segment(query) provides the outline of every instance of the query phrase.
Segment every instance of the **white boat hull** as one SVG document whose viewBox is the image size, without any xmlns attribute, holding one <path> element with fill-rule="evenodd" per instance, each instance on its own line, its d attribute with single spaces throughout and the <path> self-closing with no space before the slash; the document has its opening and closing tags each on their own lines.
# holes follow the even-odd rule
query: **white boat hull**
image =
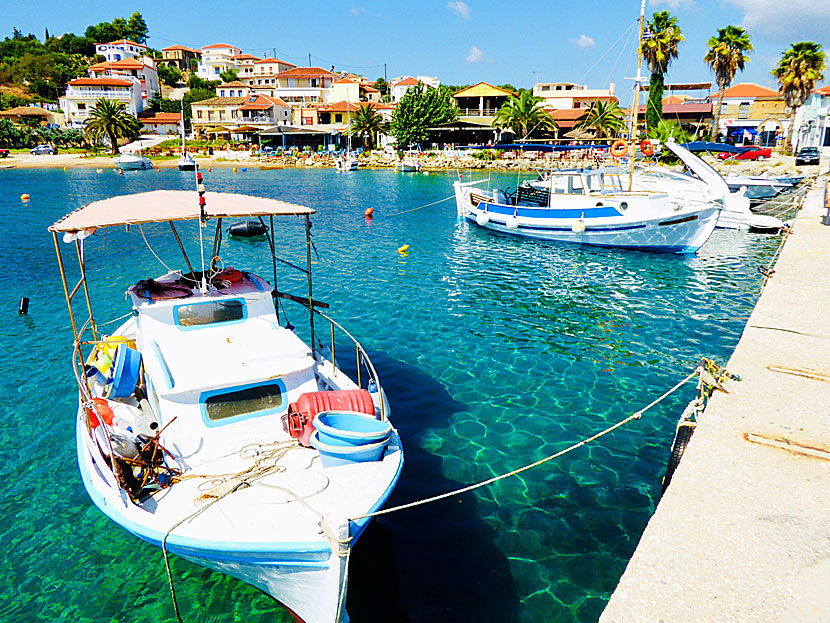
<svg viewBox="0 0 830 623">
<path fill-rule="evenodd" d="M 152 169 L 153 165 L 151 160 L 144 157 L 127 154 L 123 154 L 114 160 L 114 164 L 119 168 L 123 170 L 143 170 Z"/>
<path fill-rule="evenodd" d="M 710 236 L 716 224 L 720 208 L 709 203 L 701 207 L 679 210 L 664 210 L 649 214 L 647 210 L 640 210 L 640 217 L 633 213 L 623 217 L 610 215 L 613 210 L 609 200 L 605 199 L 606 205 L 600 211 L 594 209 L 601 197 L 589 196 L 568 199 L 574 204 L 565 210 L 551 210 L 499 204 L 496 193 L 490 193 L 456 182 L 456 198 L 459 214 L 468 221 L 488 230 L 510 235 L 593 246 L 614 247 L 677 253 L 691 253 L 700 248 Z M 564 217 L 553 217 L 557 211 Z M 596 211 L 600 214 L 594 217 L 591 211 Z M 478 204 L 470 198 L 479 198 Z"/>
</svg>

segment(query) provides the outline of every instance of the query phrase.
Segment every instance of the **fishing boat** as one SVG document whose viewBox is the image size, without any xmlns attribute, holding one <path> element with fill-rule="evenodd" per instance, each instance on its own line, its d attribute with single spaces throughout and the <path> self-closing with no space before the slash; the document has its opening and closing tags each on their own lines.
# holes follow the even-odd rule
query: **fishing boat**
<svg viewBox="0 0 830 623">
<path fill-rule="evenodd" d="M 335 623 L 348 620 L 344 608 L 351 548 L 395 487 L 403 464 L 402 441 L 389 419 L 390 409 L 374 366 L 360 343 L 322 310 L 329 306 L 312 298 L 310 208 L 265 198 L 207 192 L 199 179 L 199 192 L 159 190 L 96 201 L 68 215 L 51 226 L 73 332 L 73 371 L 79 390 L 75 438 L 81 477 L 92 502 L 116 524 L 168 554 L 173 554 L 245 581 L 273 596 L 305 623 Z M 86 267 L 98 258 L 110 263 L 92 237 L 97 230 L 168 221 L 187 268 L 126 286 L 132 315 L 106 336 L 94 317 Z M 222 264 L 222 219 L 234 218 L 270 219 L 270 232 L 279 216 L 289 223 L 305 222 L 306 264 L 304 268 L 276 257 L 273 237 L 268 236 L 275 285 L 278 263 L 302 272 L 309 290 L 300 296 L 279 291 L 262 276 Z M 202 269 L 196 272 L 176 227 L 183 220 L 196 221 Z M 309 320 L 307 344 L 285 318 L 282 300 L 303 304 Z M 335 363 L 335 329 L 355 355 L 356 380 L 348 377 Z M 80 279 L 75 287 L 68 285 L 60 239 L 74 247 Z M 213 252 L 206 265 L 204 250 L 207 226 L 215 221 Z M 320 343 L 331 334 L 330 345 Z"/>
<path fill-rule="evenodd" d="M 145 170 L 153 168 L 153 164 L 150 159 L 138 154 L 128 154 L 122 154 L 113 160 L 116 167 L 122 170 Z"/>
<path fill-rule="evenodd" d="M 192 155 L 186 150 L 185 133 L 184 121 L 183 102 L 182 107 L 180 123 L 181 147 L 180 159 L 177 164 L 178 169 L 181 171 L 194 171 L 198 167 Z"/>
<path fill-rule="evenodd" d="M 346 172 L 356 171 L 358 168 L 358 159 L 353 156 L 351 148 L 351 132 L 350 109 L 350 105 L 348 99 L 346 100 L 347 116 L 347 124 L 348 128 L 347 133 L 347 149 L 344 153 L 339 155 L 335 160 L 335 167 L 337 171 Z"/>
<path fill-rule="evenodd" d="M 618 167 L 551 171 L 544 181 L 521 184 L 513 195 L 501 190 L 483 190 L 475 187 L 484 182 L 454 182 L 457 209 L 460 217 L 483 228 L 502 233 L 527 237 L 597 246 L 630 248 L 679 253 L 694 252 L 701 247 L 713 232 L 721 207 L 708 202 L 673 202 L 667 193 L 651 193 L 644 191 L 625 191 Z"/>
<path fill-rule="evenodd" d="M 418 172 L 422 169 L 422 165 L 414 159 L 405 157 L 397 166 L 398 171 L 403 173 L 410 172 Z"/>
<path fill-rule="evenodd" d="M 732 192 L 723 177 L 711 166 L 682 145 L 669 141 L 664 144 L 665 148 L 679 158 L 685 167 L 685 172 L 652 165 L 638 165 L 635 169 L 633 180 L 633 188 L 638 190 L 661 191 L 680 201 L 687 200 L 692 201 L 702 199 L 723 206 L 715 227 L 758 232 L 774 232 L 783 228 L 783 221 L 772 216 L 752 213 L 750 209 L 750 200 L 743 191 Z"/>
</svg>

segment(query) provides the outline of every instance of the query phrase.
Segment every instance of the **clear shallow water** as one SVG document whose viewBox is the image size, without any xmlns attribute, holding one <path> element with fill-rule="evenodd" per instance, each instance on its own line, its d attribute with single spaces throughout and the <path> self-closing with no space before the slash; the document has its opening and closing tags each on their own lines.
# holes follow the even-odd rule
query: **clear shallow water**
<svg viewBox="0 0 830 623">
<path fill-rule="evenodd" d="M 726 360 L 734 347 L 758 293 L 757 266 L 770 260 L 779 239 L 718 230 L 697 256 L 685 257 L 573 247 L 492 235 L 456 221 L 454 200 L 403 215 L 396 213 L 451 196 L 453 175 L 400 175 L 387 171 L 242 171 L 217 170 L 205 175 L 208 189 L 271 196 L 319 208 L 312 227 L 319 259 L 315 264 L 315 297 L 332 304 L 331 313 L 364 343 L 380 373 L 405 444 L 406 466 L 390 504 L 404 503 L 470 484 L 547 456 L 637 410 L 687 374 L 701 355 Z M 164 188 L 192 188 L 192 176 L 172 171 L 115 175 L 110 171 L 0 171 L 0 199 L 7 222 L 0 257 L 10 276 L 3 291 L 0 360 L 0 586 L 0 621 L 174 621 L 161 552 L 116 527 L 93 507 L 78 477 L 74 443 L 75 396 L 70 366 L 71 336 L 48 224 L 87 202 L 117 194 Z M 547 465 L 457 498 L 384 517 L 370 528 L 353 553 L 348 607 L 353 621 L 463 621 L 596 622 L 656 504 L 677 417 L 691 394 L 691 386 L 625 428 Z M 225 576 L 174 558 L 177 593 L 184 621 L 287 621 L 292 619 L 268 596 Z M 86 251 L 98 322 L 127 313 L 124 290 L 137 280 L 165 272 L 134 228 L 96 235 Z M 225 241 L 222 254 L 228 264 L 272 274 L 264 243 Z M 276 239 L 281 257 L 304 262 L 302 223 L 286 222 Z M 144 227 L 156 253 L 171 267 L 180 268 L 180 256 L 164 226 Z M 302 294 L 302 278 L 280 272 L 280 289 Z M 289 302 L 284 309 L 302 334 L 306 324 L 303 309 Z M 183 225 L 184 237 L 195 258 L 197 228 Z M 15 313 L 21 295 L 31 299 L 29 316 Z M 337 362 L 349 369 L 347 344 L 341 343 Z M 499 176 L 496 185 L 516 187 L 514 174 Z M 362 218 L 366 207 L 376 208 L 373 222 Z M 26 205 L 17 199 L 24 191 L 33 197 Z M 73 255 L 63 246 L 68 269 Z M 395 250 L 409 243 L 406 257 Z"/>
</svg>

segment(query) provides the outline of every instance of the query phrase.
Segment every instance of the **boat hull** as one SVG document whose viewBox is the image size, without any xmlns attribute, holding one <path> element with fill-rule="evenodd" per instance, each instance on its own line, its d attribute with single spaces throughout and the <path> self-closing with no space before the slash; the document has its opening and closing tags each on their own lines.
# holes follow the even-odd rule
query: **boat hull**
<svg viewBox="0 0 830 623">
<path fill-rule="evenodd" d="M 152 169 L 153 167 L 152 161 L 147 158 L 134 156 L 126 156 L 122 155 L 114 160 L 114 164 L 119 168 L 123 170 L 145 170 Z"/>
<path fill-rule="evenodd" d="M 553 210 L 537 210 L 498 203 L 480 202 L 475 206 L 470 199 L 470 188 L 456 182 L 456 197 L 459 214 L 467 221 L 488 230 L 509 235 L 592 246 L 624 248 L 673 253 L 692 253 L 698 250 L 710 236 L 717 222 L 720 211 L 718 206 L 710 204 L 698 208 L 641 217 L 632 216 L 624 218 L 612 215 L 613 210 L 608 207 L 596 209 L 596 198 L 585 197 L 590 200 L 582 210 L 578 207 L 560 212 L 570 215 L 564 218 L 549 218 L 533 216 L 533 212 L 552 214 Z M 600 212 L 603 216 L 591 217 L 592 211 Z"/>
</svg>

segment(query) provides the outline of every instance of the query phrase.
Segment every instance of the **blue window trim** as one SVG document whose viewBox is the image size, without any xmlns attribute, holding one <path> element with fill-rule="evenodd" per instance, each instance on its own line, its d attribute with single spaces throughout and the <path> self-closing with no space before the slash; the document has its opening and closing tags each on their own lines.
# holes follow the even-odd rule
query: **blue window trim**
<svg viewBox="0 0 830 623">
<path fill-rule="evenodd" d="M 278 379 L 273 379 L 266 381 L 235 386 L 204 392 L 199 396 L 200 408 L 203 422 L 207 428 L 215 428 L 240 422 L 248 419 L 270 415 L 282 412 L 286 406 L 287 391 L 284 382 Z M 206 408 L 206 400 L 214 396 L 221 395 L 256 387 L 275 385 L 279 386 L 281 401 L 278 407 L 257 411 L 250 413 L 217 420 L 211 420 L 208 416 Z"/>
<path fill-rule="evenodd" d="M 175 381 L 157 343 L 153 340 L 151 340 L 150 345 L 154 355 L 158 361 L 164 375 L 165 389 L 170 390 L 175 386 Z"/>
<path fill-rule="evenodd" d="M 247 303 L 244 298 L 231 298 L 227 299 L 213 299 L 208 301 L 193 303 L 184 303 L 173 307 L 173 317 L 174 323 L 179 330 L 186 331 L 196 330 L 218 326 L 226 326 L 241 323 L 248 319 L 248 308 Z M 220 302 L 229 302 L 236 301 L 242 303 L 243 315 L 242 319 L 187 326 L 180 325 L 178 314 L 179 309 L 186 306 L 209 305 L 214 305 Z"/>
</svg>

